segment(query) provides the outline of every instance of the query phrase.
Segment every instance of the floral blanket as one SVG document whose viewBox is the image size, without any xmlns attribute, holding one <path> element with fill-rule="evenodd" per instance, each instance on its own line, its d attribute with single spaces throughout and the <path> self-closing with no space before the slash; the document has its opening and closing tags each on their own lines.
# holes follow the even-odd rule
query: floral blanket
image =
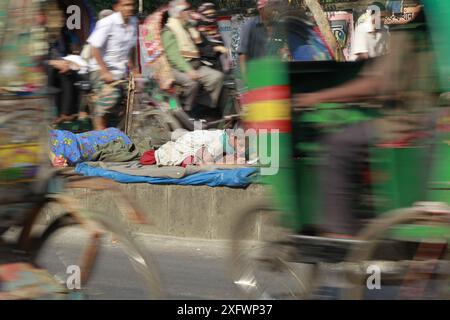
<svg viewBox="0 0 450 320">
<path fill-rule="evenodd" d="M 140 37 L 141 45 L 144 49 L 145 57 L 145 67 L 150 69 L 153 77 L 157 82 L 160 88 L 164 90 L 169 89 L 174 81 L 174 77 L 173 77 L 169 62 L 164 54 L 164 49 L 160 38 L 162 27 L 163 14 L 168 10 L 167 6 L 163 6 L 147 17 L 144 23 L 141 27 L 140 32 L 141 32 Z"/>
<path fill-rule="evenodd" d="M 75 165 L 79 163 L 92 160 L 92 156 L 103 146 L 113 142 L 121 142 L 127 146 L 133 144 L 129 137 L 119 130 L 115 128 L 109 128 L 101 131 L 91 131 L 79 134 L 75 134 L 69 131 L 59 130 L 50 130 L 50 148 L 52 153 L 58 157 L 62 157 L 67 160 L 69 165 Z"/>
</svg>

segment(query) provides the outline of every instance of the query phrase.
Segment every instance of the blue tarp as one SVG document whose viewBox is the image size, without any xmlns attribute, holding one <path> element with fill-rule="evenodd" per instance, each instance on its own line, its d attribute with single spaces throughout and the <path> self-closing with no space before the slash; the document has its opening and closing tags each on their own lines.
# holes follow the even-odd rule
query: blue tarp
<svg viewBox="0 0 450 320">
<path fill-rule="evenodd" d="M 169 178 L 155 178 L 144 176 L 129 175 L 101 168 L 90 167 L 87 163 L 81 163 L 76 166 L 75 171 L 79 174 L 87 176 L 92 176 L 108 178 L 121 183 L 138 183 L 161 184 L 192 185 L 207 185 L 211 187 L 221 186 L 236 187 L 245 187 L 252 183 L 252 176 L 257 172 L 257 168 L 243 168 L 224 170 L 220 170 L 196 173 L 179 179 Z"/>
</svg>

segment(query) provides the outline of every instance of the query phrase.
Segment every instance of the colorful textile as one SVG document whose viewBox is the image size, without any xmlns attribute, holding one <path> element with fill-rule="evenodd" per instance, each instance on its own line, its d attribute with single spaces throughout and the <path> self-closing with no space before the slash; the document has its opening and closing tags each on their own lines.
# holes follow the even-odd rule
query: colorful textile
<svg viewBox="0 0 450 320">
<path fill-rule="evenodd" d="M 113 141 L 120 142 L 128 146 L 132 144 L 131 140 L 121 131 L 115 128 L 110 128 L 100 131 L 92 131 L 79 134 L 75 134 L 69 131 L 57 130 L 50 130 L 50 146 L 51 152 L 57 156 L 61 156 L 68 160 L 69 165 L 74 165 L 78 163 L 91 160 L 94 155 L 98 152 L 101 147 Z"/>
<path fill-rule="evenodd" d="M 268 85 L 250 90 L 243 95 L 243 104 L 246 111 L 244 121 L 247 127 L 257 130 L 265 129 L 266 130 L 278 130 L 282 133 L 288 133 L 292 130 L 291 126 L 290 95 L 290 88 L 286 85 L 280 85 L 266 86 Z"/>
<path fill-rule="evenodd" d="M 45 98 L 37 98 L 22 99 L 0 100 L 0 185 L 0 193 L 4 192 L 3 188 L 6 184 L 15 183 L 21 181 L 30 181 L 34 178 L 38 168 L 42 161 L 40 157 L 42 150 L 40 140 L 46 132 L 46 125 L 49 120 L 49 112 L 45 111 L 48 108 L 49 100 Z M 19 131 L 18 128 L 26 128 Z M 7 189 L 12 188 L 9 185 Z"/>
<path fill-rule="evenodd" d="M 347 62 L 351 60 L 351 52 L 353 43 L 354 35 L 354 21 L 352 12 L 340 11 L 334 11 L 332 12 L 327 12 L 327 17 L 330 22 L 332 31 L 335 36 L 338 43 L 343 49 L 343 53 Z"/>
<path fill-rule="evenodd" d="M 48 32 L 38 25 L 35 13 L 38 4 L 33 1 L 20 1 L 2 0 L 0 3 L 0 57 L 1 61 L 0 76 L 0 93 L 6 92 L 10 94 L 23 95 L 31 94 L 42 89 L 46 81 L 45 71 L 41 63 L 43 57 L 47 52 Z M 49 20 L 47 26 L 50 30 Z M 46 10 L 51 9 L 47 7 Z"/>
<path fill-rule="evenodd" d="M 0 265 L 0 281 L 1 285 L 0 294 L 0 300 L 54 300 L 67 299 L 67 290 L 62 286 L 49 274 L 44 270 L 36 268 L 29 264 L 23 263 L 10 263 L 12 264 Z"/>
<path fill-rule="evenodd" d="M 165 55 L 161 40 L 161 33 L 163 16 L 167 11 L 167 7 L 162 7 L 146 19 L 140 30 L 140 35 L 141 47 L 144 48 L 145 54 L 145 67 L 149 68 L 152 76 L 157 82 L 161 89 L 169 89 L 174 80 L 170 66 Z"/>
<path fill-rule="evenodd" d="M 144 40 L 144 46 L 149 56 L 148 59 L 148 63 L 151 63 L 157 59 L 163 53 L 163 49 L 160 36 L 161 35 L 162 23 L 163 15 L 167 12 L 167 8 L 163 7 L 145 19 L 144 26 L 141 32 L 141 35 Z"/>
<path fill-rule="evenodd" d="M 322 39 L 320 31 L 316 28 L 311 28 L 309 31 L 309 36 L 307 39 L 303 39 L 297 36 L 295 32 L 290 32 L 288 35 L 288 42 L 293 62 L 294 61 L 315 61 L 334 60 L 327 45 L 325 41 Z"/>
</svg>

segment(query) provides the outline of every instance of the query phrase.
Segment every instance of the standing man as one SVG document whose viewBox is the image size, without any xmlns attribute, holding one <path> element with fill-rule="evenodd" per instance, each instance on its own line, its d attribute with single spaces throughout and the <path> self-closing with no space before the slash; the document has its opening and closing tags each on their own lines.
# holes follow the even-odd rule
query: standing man
<svg viewBox="0 0 450 320">
<path fill-rule="evenodd" d="M 200 52 L 198 46 L 202 41 L 199 33 L 191 22 L 191 9 L 189 4 L 183 0 L 175 0 L 170 2 L 169 7 L 169 18 L 162 32 L 161 39 L 168 60 L 175 78 L 175 82 L 183 87 L 182 97 L 184 110 L 188 112 L 193 112 L 193 105 L 199 90 L 201 84 L 209 94 L 212 108 L 216 108 L 222 88 L 224 74 L 202 64 Z"/>
<path fill-rule="evenodd" d="M 137 19 L 133 16 L 135 0 L 113 0 L 113 8 L 115 13 L 97 22 L 95 29 L 87 41 L 91 45 L 92 55 L 95 60 L 96 64 L 92 66 L 91 80 L 94 85 L 94 89 L 96 93 L 96 99 L 94 107 L 94 126 L 95 130 L 104 130 L 108 125 L 108 116 L 118 116 L 120 112 L 118 109 L 122 95 L 122 91 L 120 87 L 116 85 L 116 81 L 126 79 L 128 71 L 138 73 L 135 64 L 135 48 L 137 40 Z"/>
<path fill-rule="evenodd" d="M 82 76 L 83 80 L 88 80 L 89 72 L 90 72 L 89 67 L 92 66 L 98 70 L 98 66 L 95 59 L 92 57 L 91 47 L 87 42 L 83 47 L 83 48 L 80 54 L 81 58 L 88 64 L 88 73 Z M 78 118 L 79 120 L 88 121 L 88 103 L 82 99 L 82 104 L 81 104 Z M 109 9 L 105 9 L 100 11 L 98 15 L 98 21 L 111 15 L 114 14 L 114 11 Z"/>
<path fill-rule="evenodd" d="M 353 60 L 364 60 L 387 54 L 388 52 L 389 33 L 388 29 L 384 24 L 384 20 L 387 15 L 387 11 L 384 5 L 378 2 L 374 2 L 370 7 L 369 5 L 367 12 L 359 18 L 355 30 L 355 35 L 352 48 Z M 375 10 L 378 6 L 379 10 Z"/>
<path fill-rule="evenodd" d="M 238 50 L 241 72 L 241 74 L 245 76 L 246 72 L 246 63 L 253 59 L 265 56 L 267 52 L 269 40 L 272 36 L 273 26 L 273 18 L 276 12 L 274 4 L 278 3 L 278 0 L 257 0 L 257 7 L 259 15 L 252 18 L 242 26 L 240 34 L 240 41 Z"/>
</svg>

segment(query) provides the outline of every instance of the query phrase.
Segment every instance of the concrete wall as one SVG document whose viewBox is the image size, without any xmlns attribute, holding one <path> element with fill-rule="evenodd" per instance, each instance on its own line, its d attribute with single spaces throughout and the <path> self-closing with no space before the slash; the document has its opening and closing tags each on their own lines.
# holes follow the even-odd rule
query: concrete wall
<svg viewBox="0 0 450 320">
<path fill-rule="evenodd" d="M 138 231 L 146 233 L 185 237 L 212 239 L 226 239 L 230 238 L 232 226 L 244 206 L 251 200 L 263 197 L 267 191 L 266 187 L 261 185 L 251 185 L 245 189 L 236 189 L 224 187 L 189 186 L 136 184 L 123 184 L 119 187 L 131 197 L 148 217 L 152 224 L 138 227 Z M 118 217 L 119 211 L 114 201 L 112 192 L 106 191 L 94 192 L 84 189 L 69 190 L 71 195 L 79 198 L 82 205 L 89 209 L 103 212 Z M 47 212 L 49 217 L 56 215 L 59 211 L 55 208 L 50 208 Z M 255 225 L 255 238 L 257 237 Z"/>
</svg>

